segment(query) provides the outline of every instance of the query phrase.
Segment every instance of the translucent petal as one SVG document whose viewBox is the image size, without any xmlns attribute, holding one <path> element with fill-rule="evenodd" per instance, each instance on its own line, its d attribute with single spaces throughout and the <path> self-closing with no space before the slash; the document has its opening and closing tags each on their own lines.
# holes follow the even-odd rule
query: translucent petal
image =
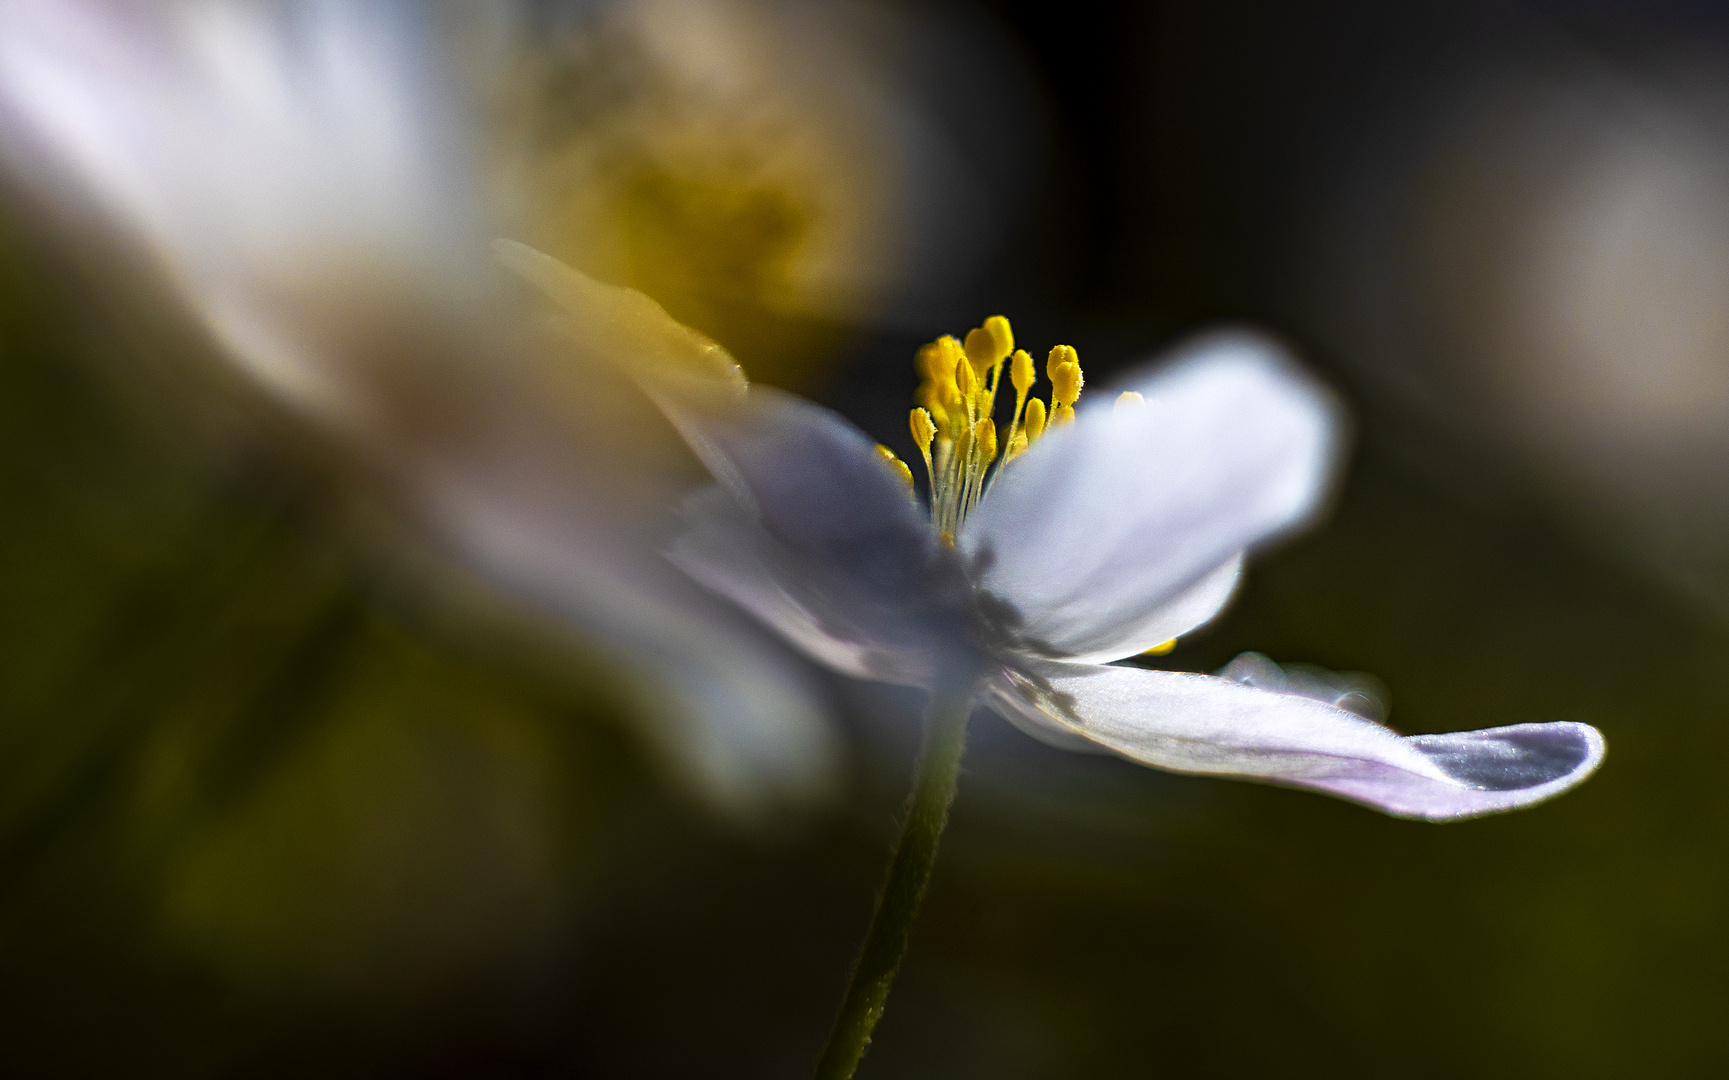
<svg viewBox="0 0 1729 1080">
<path fill-rule="evenodd" d="M 1010 466 L 963 528 L 959 543 L 985 589 L 1013 607 L 1024 649 L 1053 658 L 1101 660 L 1130 656 L 1205 622 L 1228 600 L 1241 552 L 1307 521 L 1323 498 L 1339 442 L 1337 409 L 1328 394 L 1294 367 L 1275 344 L 1250 334 L 1238 333 L 1206 338 L 1177 361 L 1127 383 L 1146 400 L 1140 408 L 1113 410 L 1110 394 L 1097 394 L 1072 426 L 1051 432 Z"/>
<path fill-rule="evenodd" d="M 943 648 L 891 611 L 886 622 L 876 607 L 845 602 L 851 591 L 806 568 L 765 530 L 726 490 L 717 486 L 704 490 L 686 501 L 683 515 L 689 526 L 668 554 L 673 563 L 705 587 L 739 605 L 822 664 L 849 676 L 919 686 L 931 686 L 936 674 L 933 664 Z"/>
<path fill-rule="evenodd" d="M 839 416 L 799 398 L 756 386 L 746 396 L 702 405 L 666 403 L 668 413 L 725 489 L 692 501 L 687 508 L 691 529 L 672 554 L 698 580 L 745 606 L 818 659 L 845 672 L 920 684 L 950 651 L 968 648 L 972 591 L 953 552 L 942 547 L 907 485 L 880 456 L 875 443 Z M 912 670 L 897 658 L 918 657 Z"/>
<path fill-rule="evenodd" d="M 1110 749 L 1076 732 L 1072 726 L 1058 719 L 1058 714 L 1052 714 L 1030 703 L 1021 678 L 1010 675 L 987 680 L 981 692 L 981 702 L 990 707 L 1020 731 L 1055 748 L 1071 752 L 1102 754 L 1111 753 Z"/>
<path fill-rule="evenodd" d="M 451 96 L 427 59 L 436 46 L 425 19 L 378 5 L 306 5 L 291 15 L 259 5 L 207 4 L 135 5 L 61 0 L 16 0 L 0 7 L 0 150 L 40 193 L 82 215 L 93 202 L 131 233 L 193 298 L 200 316 L 250 377 L 299 409 L 341 414 L 355 391 L 307 345 L 301 324 L 345 291 L 376 295 L 379 280 L 450 292 L 472 287 L 470 247 L 482 241 L 478 179 L 460 160 Z"/>
<path fill-rule="evenodd" d="M 1362 672 L 1334 672 L 1311 665 L 1280 665 L 1258 652 L 1245 652 L 1217 672 L 1217 676 L 1269 691 L 1312 698 L 1379 722 L 1386 720 L 1390 710 L 1390 694 L 1385 684 L 1373 676 Z"/>
<path fill-rule="evenodd" d="M 486 460 L 477 454 L 424 491 L 423 518 L 444 551 L 531 606 L 523 614 L 547 613 L 584 633 L 583 649 L 617 671 L 642 707 L 634 715 L 670 780 L 741 820 L 768 819 L 792 804 L 822 801 L 838 779 L 840 745 L 827 716 L 827 704 L 811 672 L 735 607 L 706 594 L 658 556 L 654 529 L 628 529 L 596 514 L 594 489 L 568 473 L 541 475 L 535 458 Z"/>
<path fill-rule="evenodd" d="M 1402 817 L 1441 821 L 1466 818 L 1520 808 L 1557 795 L 1584 780 L 1601 762 L 1605 745 L 1597 730 L 1579 723 L 1526 724 L 1475 731 L 1405 737 L 1361 716 L 1312 697 L 1263 690 L 1230 679 L 1121 666 L 1042 664 L 1028 670 L 1004 672 L 988 695 L 995 707 L 1020 712 L 1020 719 L 1088 740 L 1134 761 L 1174 771 L 1221 775 L 1322 791 Z"/>
<path fill-rule="evenodd" d="M 1134 655 L 1179 637 L 1212 620 L 1228 604 L 1242 577 L 1243 555 L 1239 553 L 1200 578 L 1175 597 L 1141 610 L 1101 618 L 1091 627 L 1076 625 L 1064 638 L 1061 650 L 1042 642 L 1031 647 L 1043 655 L 1059 654 L 1062 659 L 1085 663 L 1102 663 Z"/>
<path fill-rule="evenodd" d="M 746 380 L 736 361 L 719 344 L 674 320 L 658 303 L 638 290 L 600 283 L 544 253 L 514 240 L 495 239 L 492 250 L 500 261 L 543 292 L 573 319 L 580 335 L 602 337 L 613 351 L 613 358 L 650 385 L 677 379 L 715 380 L 741 391 Z"/>
</svg>

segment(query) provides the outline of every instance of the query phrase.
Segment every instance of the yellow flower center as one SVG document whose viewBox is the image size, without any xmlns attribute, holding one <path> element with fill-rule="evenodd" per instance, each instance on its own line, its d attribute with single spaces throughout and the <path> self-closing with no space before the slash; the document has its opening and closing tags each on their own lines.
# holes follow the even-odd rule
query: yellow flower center
<svg viewBox="0 0 1729 1080">
<path fill-rule="evenodd" d="M 932 517 L 945 542 L 950 544 L 968 514 L 976 507 L 998 474 L 1050 429 L 1071 423 L 1084 381 L 1075 348 L 1059 344 L 1048 353 L 1046 372 L 1052 386 L 1049 405 L 1031 393 L 1037 377 L 1032 356 L 1016 348 L 1008 319 L 993 315 L 967 334 L 964 342 L 947 335 L 918 349 L 916 365 L 921 376 L 909 427 L 926 465 Z M 1006 435 L 999 438 L 995 406 L 1005 364 L 1016 396 Z M 911 485 L 912 472 L 885 448 L 882 452 L 894 461 Z"/>
</svg>

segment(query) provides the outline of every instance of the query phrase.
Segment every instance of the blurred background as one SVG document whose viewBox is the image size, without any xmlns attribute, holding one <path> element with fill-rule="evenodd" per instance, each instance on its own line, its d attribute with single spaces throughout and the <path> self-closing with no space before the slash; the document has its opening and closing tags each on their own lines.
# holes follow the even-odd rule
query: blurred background
<svg viewBox="0 0 1729 1080">
<path fill-rule="evenodd" d="M 1573 794 L 1522 814 L 1442 827 L 1400 821 L 1310 794 L 1170 775 L 1047 748 L 981 712 L 933 888 L 862 1077 L 1015 1079 L 1171 1076 L 1715 1076 L 1729 1066 L 1719 1026 L 1729 997 L 1729 267 L 1729 11 L 1684 1 L 942 3 L 618 2 L 387 6 L 357 69 L 410 56 L 410 105 L 447 173 L 388 242 L 437 254 L 458 233 L 518 235 L 608 281 L 642 288 L 765 380 L 836 406 L 903 454 L 916 344 L 1001 311 L 1029 345 L 1075 344 L 1094 385 L 1201 326 L 1246 320 L 1282 333 L 1352 406 L 1357 443 L 1331 520 L 1254 564 L 1236 606 L 1165 659 L 1210 671 L 1245 649 L 1380 676 L 1407 733 L 1569 719 L 1597 724 L 1611 746 L 1603 772 Z M 427 328 L 477 290 L 410 257 L 339 281 L 369 299 L 355 313 L 280 270 L 276 188 L 248 179 L 225 220 L 192 161 L 230 161 L 235 130 L 149 122 L 212 99 L 173 64 L 100 67 L 165 86 L 94 155 L 84 109 L 56 130 L 18 73 L 101 38 L 111 58 L 156 40 L 154 13 L 56 25 L 61 7 L 24 5 L 10 23 L 0 206 L 0 1067 L 9 1076 L 342 1077 L 802 1077 L 824 1039 L 886 859 L 917 739 L 918 695 L 826 677 L 630 559 L 662 506 L 700 474 L 604 367 L 506 366 L 483 318 Z M 217 43 L 249 87 L 255 59 L 303 47 L 319 27 L 266 19 Z M 357 75 L 312 112 L 324 124 L 356 102 Z M 371 365 L 382 339 L 412 359 L 405 378 Z M 344 146 L 394 149 L 395 120 Z"/>
</svg>

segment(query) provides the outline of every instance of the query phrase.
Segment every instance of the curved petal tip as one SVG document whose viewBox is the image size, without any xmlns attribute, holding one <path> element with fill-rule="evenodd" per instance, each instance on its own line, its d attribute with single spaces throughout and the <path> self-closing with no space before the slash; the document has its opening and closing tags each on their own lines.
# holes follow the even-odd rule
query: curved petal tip
<svg viewBox="0 0 1729 1080">
<path fill-rule="evenodd" d="M 1375 804 L 1395 815 L 1438 821 L 1462 819 L 1526 807 L 1560 794 L 1581 783 L 1597 769 L 1606 754 L 1606 743 L 1599 731 L 1583 723 L 1557 722 L 1541 724 L 1525 724 L 1475 731 L 1407 737 L 1406 742 L 1434 763 L 1457 787 L 1424 786 L 1384 795 Z"/>
</svg>

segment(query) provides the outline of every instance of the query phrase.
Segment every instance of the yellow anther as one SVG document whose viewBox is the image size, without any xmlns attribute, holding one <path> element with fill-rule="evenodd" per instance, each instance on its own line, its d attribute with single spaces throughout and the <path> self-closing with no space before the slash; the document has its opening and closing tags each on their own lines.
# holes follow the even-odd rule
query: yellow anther
<svg viewBox="0 0 1729 1080">
<path fill-rule="evenodd" d="M 1057 367 L 1065 363 L 1072 363 L 1078 365 L 1078 354 L 1073 347 L 1065 345 L 1057 345 L 1050 350 L 1047 360 L 1047 374 L 1055 383 Z"/>
<path fill-rule="evenodd" d="M 937 429 L 928 411 L 923 408 L 914 408 L 910 415 L 910 430 L 916 444 L 923 453 L 928 454 Z"/>
<path fill-rule="evenodd" d="M 1003 357 L 996 354 L 997 341 L 990 332 L 982 328 L 976 328 L 969 332 L 965 340 L 964 351 L 975 372 L 981 377 Z"/>
<path fill-rule="evenodd" d="M 978 455 L 981 469 L 995 459 L 998 451 L 998 439 L 995 425 L 990 419 L 981 419 L 974 427 L 973 432 L 974 440 L 978 448 Z"/>
<path fill-rule="evenodd" d="M 918 350 L 915 363 L 916 369 L 924 379 L 938 383 L 946 381 L 952 376 L 952 364 L 946 362 L 945 351 L 939 340 L 922 345 Z"/>
<path fill-rule="evenodd" d="M 1084 380 L 1075 348 L 1060 345 L 1049 351 L 1046 368 L 1054 390 L 1045 400 L 1030 396 L 1038 378 L 1034 359 L 1026 350 L 1015 350 L 1013 328 L 1004 316 L 991 316 L 960 340 L 953 336 L 942 337 L 918 349 L 916 364 L 922 377 L 909 418 L 909 429 L 923 459 L 930 482 L 930 514 L 938 532 L 948 544 L 970 514 L 988 494 L 995 475 L 1051 429 L 1072 423 Z M 1000 432 L 995 421 L 996 398 L 1004 380 L 1003 364 L 1008 363 L 1007 379 L 1015 389 L 1014 410 Z M 911 471 L 885 448 L 881 452 L 912 485 Z M 1130 394 L 1119 401 L 1123 406 L 1139 397 Z"/>
<path fill-rule="evenodd" d="M 1130 391 L 1125 391 L 1118 396 L 1113 405 L 1113 413 L 1141 407 L 1145 404 L 1143 395 L 1138 392 Z"/>
<path fill-rule="evenodd" d="M 916 408 L 911 411 L 909 419 L 910 430 L 925 465 L 931 503 L 934 509 L 940 496 L 938 467 L 932 453 L 932 444 L 938 433 L 938 425 L 924 408 Z M 937 458 L 941 457 L 940 449 Z"/>
<path fill-rule="evenodd" d="M 947 430 L 949 425 L 949 412 L 944 403 L 945 394 L 929 383 L 924 383 L 915 393 L 915 400 L 933 423 L 934 427 L 939 431 Z"/>
<path fill-rule="evenodd" d="M 891 449 L 884 445 L 878 444 L 877 449 L 880 455 L 892 466 L 905 482 L 910 490 L 914 488 L 914 478 L 909 466 L 898 458 Z"/>
<path fill-rule="evenodd" d="M 920 348 L 917 359 L 917 367 L 928 383 L 940 388 L 953 387 L 955 380 L 956 364 L 965 357 L 959 343 L 951 336 L 944 336 Z"/>
<path fill-rule="evenodd" d="M 1024 395 L 1036 380 L 1034 364 L 1029 354 L 1023 350 L 1015 350 L 1010 365 L 1011 382 L 1018 394 Z"/>
<path fill-rule="evenodd" d="M 975 396 L 977 389 L 977 378 L 972 365 L 964 355 L 955 366 L 953 370 L 954 384 L 957 388 L 963 400 L 970 399 Z"/>
<path fill-rule="evenodd" d="M 1060 408 L 1072 407 L 1080 395 L 1083 384 L 1083 376 L 1078 363 L 1068 361 L 1057 365 L 1050 373 L 1053 385 L 1052 404 Z"/>
<path fill-rule="evenodd" d="M 1045 429 L 1047 420 L 1046 406 L 1042 400 L 1035 398 L 1027 402 L 1023 425 L 1023 429 L 1028 444 L 1036 442 Z"/>
<path fill-rule="evenodd" d="M 1167 641 L 1144 650 L 1141 655 L 1150 656 L 1161 656 L 1169 653 L 1177 646 L 1177 639 L 1174 638 Z"/>
</svg>

